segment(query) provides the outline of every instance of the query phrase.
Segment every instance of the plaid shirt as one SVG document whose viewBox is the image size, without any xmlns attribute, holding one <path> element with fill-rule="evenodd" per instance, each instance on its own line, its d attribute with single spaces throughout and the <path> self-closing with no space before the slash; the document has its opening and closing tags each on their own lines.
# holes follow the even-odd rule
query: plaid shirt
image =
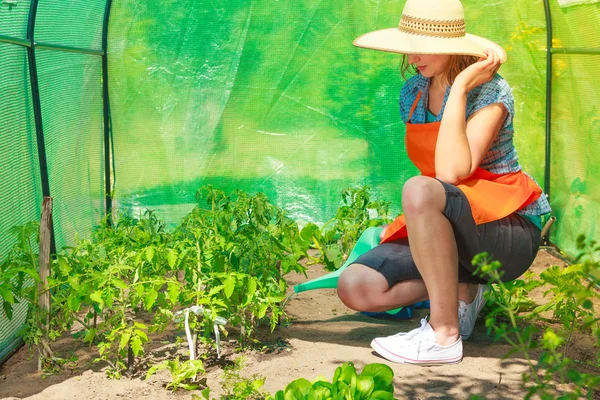
<svg viewBox="0 0 600 400">
<path fill-rule="evenodd" d="M 518 162 L 518 156 L 513 141 L 514 130 L 513 119 L 515 112 L 512 91 L 508 83 L 497 73 L 492 80 L 471 90 L 467 95 L 466 120 L 477 111 L 491 104 L 498 103 L 503 104 L 509 113 L 496 138 L 480 163 L 480 167 L 493 173 L 501 174 L 521 171 L 521 167 Z M 422 124 L 426 119 L 426 106 L 428 99 L 429 79 L 417 74 L 409 79 L 402 88 L 400 96 L 400 112 L 402 119 L 406 123 L 413 103 L 419 91 L 423 92 L 422 97 L 412 116 L 411 123 Z M 552 212 L 545 193 L 539 199 L 518 211 L 519 214 L 535 216 Z M 448 85 L 441 110 L 435 121 L 441 121 L 450 90 Z"/>
</svg>

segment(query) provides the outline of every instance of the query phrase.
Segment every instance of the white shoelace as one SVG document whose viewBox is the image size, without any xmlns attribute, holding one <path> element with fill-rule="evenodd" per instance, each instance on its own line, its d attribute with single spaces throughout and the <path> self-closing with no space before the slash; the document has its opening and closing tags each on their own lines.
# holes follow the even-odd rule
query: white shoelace
<svg viewBox="0 0 600 400">
<path fill-rule="evenodd" d="M 411 340 L 417 336 L 422 332 L 424 331 L 428 323 L 427 319 L 426 318 L 422 318 L 420 322 L 421 322 L 421 326 L 410 331 L 405 334 L 404 337 L 407 340 Z"/>
</svg>

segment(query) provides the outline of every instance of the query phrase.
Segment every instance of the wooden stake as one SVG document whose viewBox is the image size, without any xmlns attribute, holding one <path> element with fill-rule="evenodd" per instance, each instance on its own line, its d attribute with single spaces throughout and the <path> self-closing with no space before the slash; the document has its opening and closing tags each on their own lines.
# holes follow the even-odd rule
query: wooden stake
<svg viewBox="0 0 600 400">
<path fill-rule="evenodd" d="M 50 253 L 52 229 L 52 207 L 53 201 L 52 197 L 44 197 L 40 225 L 39 256 L 39 272 L 40 282 L 38 285 L 38 301 L 39 307 L 44 319 L 42 328 L 43 334 L 40 345 L 40 356 L 38 364 L 38 370 L 42 370 L 42 363 L 43 359 L 53 359 L 53 353 L 49 346 L 50 300 L 50 293 L 47 279 L 50 274 Z"/>
</svg>

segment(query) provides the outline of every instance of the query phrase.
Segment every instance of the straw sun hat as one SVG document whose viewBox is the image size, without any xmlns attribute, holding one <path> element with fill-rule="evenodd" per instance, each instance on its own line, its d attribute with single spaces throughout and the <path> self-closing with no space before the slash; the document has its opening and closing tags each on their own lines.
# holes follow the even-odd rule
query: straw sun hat
<svg viewBox="0 0 600 400">
<path fill-rule="evenodd" d="M 466 33 L 463 7 L 459 0 L 407 0 L 398 27 L 370 32 L 358 37 L 353 44 L 358 47 L 405 54 L 447 54 L 481 56 L 485 56 L 485 49 L 491 48 L 495 50 L 502 63 L 506 61 L 507 55 L 503 48 L 496 43 L 482 37 Z"/>
</svg>

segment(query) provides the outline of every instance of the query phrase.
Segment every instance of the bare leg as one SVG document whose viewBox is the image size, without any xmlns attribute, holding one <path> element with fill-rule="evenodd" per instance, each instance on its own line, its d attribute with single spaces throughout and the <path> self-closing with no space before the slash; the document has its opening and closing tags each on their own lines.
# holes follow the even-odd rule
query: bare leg
<svg viewBox="0 0 600 400">
<path fill-rule="evenodd" d="M 446 200 L 446 193 L 440 182 L 432 178 L 420 176 L 412 178 L 405 184 L 402 197 L 404 214 L 406 219 L 409 241 L 412 255 L 426 286 L 429 296 L 431 309 L 429 322 L 435 333 L 438 344 L 444 346 L 449 345 L 457 341 L 459 337 L 458 306 L 458 255 L 456 242 L 451 224 L 443 214 Z"/>
<path fill-rule="evenodd" d="M 366 311 L 375 312 L 386 311 L 429 299 L 425 283 L 419 279 L 400 282 L 389 289 L 387 280 L 378 272 L 371 268 L 358 264 L 351 264 L 341 275 L 338 282 L 338 295 L 346 306 L 357 311 Z M 464 301 L 468 304 L 472 302 L 477 292 L 477 285 L 462 283 L 459 286 L 459 299 Z"/>
<path fill-rule="evenodd" d="M 352 264 L 342 273 L 338 281 L 338 295 L 344 304 L 350 308 L 359 311 L 385 311 L 399 307 L 408 305 L 427 299 L 427 292 L 423 280 L 411 280 L 398 283 L 391 288 L 388 288 L 388 283 L 382 274 L 373 269 L 363 265 L 357 264 Z"/>
</svg>

